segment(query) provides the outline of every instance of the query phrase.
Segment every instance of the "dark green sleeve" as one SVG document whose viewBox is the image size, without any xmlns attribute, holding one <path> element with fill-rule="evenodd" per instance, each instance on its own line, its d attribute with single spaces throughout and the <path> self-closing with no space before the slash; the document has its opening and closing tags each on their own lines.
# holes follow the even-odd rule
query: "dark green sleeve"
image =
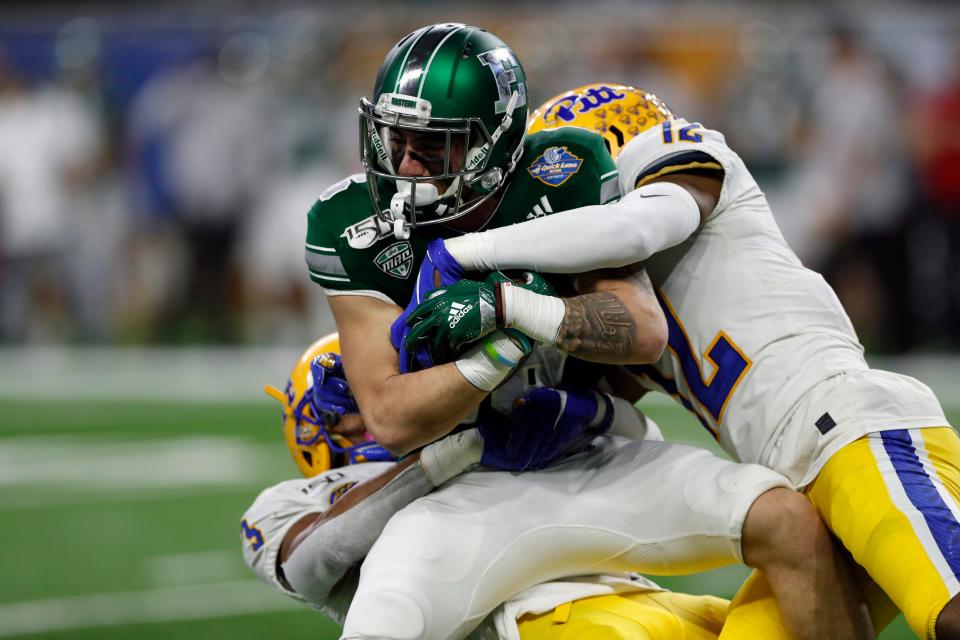
<svg viewBox="0 0 960 640">
<path fill-rule="evenodd" d="M 348 289 L 356 287 L 348 275 L 341 259 L 337 251 L 337 239 L 330 233 L 330 229 L 324 223 L 323 216 L 325 208 L 323 201 L 317 201 L 309 211 L 305 249 L 305 258 L 310 278 L 316 283 L 327 289 Z"/>
<path fill-rule="evenodd" d="M 357 263 L 348 253 L 352 251 L 342 237 L 344 229 L 352 222 L 358 211 L 369 213 L 369 203 L 362 197 L 365 192 L 356 195 L 358 181 L 352 177 L 332 186 L 324 192 L 308 212 L 305 258 L 310 279 L 328 292 L 373 291 L 377 290 L 365 275 L 356 267 Z"/>
<path fill-rule="evenodd" d="M 578 195 L 584 200 L 576 206 L 585 206 L 608 203 L 619 199 L 618 170 L 603 141 L 601 136 L 586 130 L 569 127 L 567 128 L 574 130 L 567 134 L 570 139 L 569 148 L 575 153 L 584 157 L 584 166 L 573 179 L 577 181 Z"/>
</svg>

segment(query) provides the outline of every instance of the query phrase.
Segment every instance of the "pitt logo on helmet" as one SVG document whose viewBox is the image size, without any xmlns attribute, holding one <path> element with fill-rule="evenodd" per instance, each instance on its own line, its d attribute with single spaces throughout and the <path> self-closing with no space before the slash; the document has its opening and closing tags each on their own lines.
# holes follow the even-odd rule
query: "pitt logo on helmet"
<svg viewBox="0 0 960 640">
<path fill-rule="evenodd" d="M 578 114 L 584 114 L 616 100 L 620 100 L 626 97 L 626 92 L 618 92 L 615 88 L 605 85 L 591 86 L 585 91 L 564 95 L 546 108 L 543 115 L 545 122 L 552 124 L 571 123 L 575 121 Z"/>
<path fill-rule="evenodd" d="M 593 83 L 560 94 L 550 99 L 534 111 L 528 124 L 528 134 L 563 126 L 576 126 L 590 130 L 602 136 L 612 156 L 616 159 L 625 144 L 634 137 L 660 123 L 674 118 L 673 114 L 663 101 L 647 91 L 629 86 L 612 83 Z"/>
</svg>

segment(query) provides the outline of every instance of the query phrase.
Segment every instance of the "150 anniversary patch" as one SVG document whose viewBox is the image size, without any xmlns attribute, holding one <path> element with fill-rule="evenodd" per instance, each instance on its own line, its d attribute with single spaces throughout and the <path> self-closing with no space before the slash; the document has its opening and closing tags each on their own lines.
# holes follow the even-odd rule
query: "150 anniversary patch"
<svg viewBox="0 0 960 640">
<path fill-rule="evenodd" d="M 549 147 L 526 169 L 532 177 L 551 187 L 557 187 L 561 185 L 578 172 L 584 160 L 576 156 L 568 151 L 568 147 Z"/>
</svg>

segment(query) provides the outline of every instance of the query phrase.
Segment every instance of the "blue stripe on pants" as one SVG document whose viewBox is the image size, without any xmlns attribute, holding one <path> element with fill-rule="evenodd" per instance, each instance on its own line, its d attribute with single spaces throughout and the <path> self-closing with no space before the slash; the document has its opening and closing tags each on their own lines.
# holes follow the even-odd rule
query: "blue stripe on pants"
<svg viewBox="0 0 960 640">
<path fill-rule="evenodd" d="M 960 577 L 960 525 L 938 491 L 919 458 L 909 432 L 904 430 L 881 431 L 884 448 L 892 463 L 901 484 L 910 502 L 923 516 L 933 537 L 947 564 L 955 575 Z"/>
</svg>

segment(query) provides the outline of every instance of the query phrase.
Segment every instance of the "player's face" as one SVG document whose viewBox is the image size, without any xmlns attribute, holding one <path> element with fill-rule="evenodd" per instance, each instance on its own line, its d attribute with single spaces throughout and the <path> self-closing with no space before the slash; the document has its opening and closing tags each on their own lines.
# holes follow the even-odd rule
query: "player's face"
<svg viewBox="0 0 960 640">
<path fill-rule="evenodd" d="M 432 132 L 414 131 L 393 127 L 389 134 L 389 144 L 392 162 L 399 176 L 408 177 L 419 177 L 440 176 L 461 170 L 464 164 L 465 136 L 452 134 L 448 137 L 444 132 Z M 449 179 L 430 180 L 441 192 L 450 183 Z"/>
</svg>

